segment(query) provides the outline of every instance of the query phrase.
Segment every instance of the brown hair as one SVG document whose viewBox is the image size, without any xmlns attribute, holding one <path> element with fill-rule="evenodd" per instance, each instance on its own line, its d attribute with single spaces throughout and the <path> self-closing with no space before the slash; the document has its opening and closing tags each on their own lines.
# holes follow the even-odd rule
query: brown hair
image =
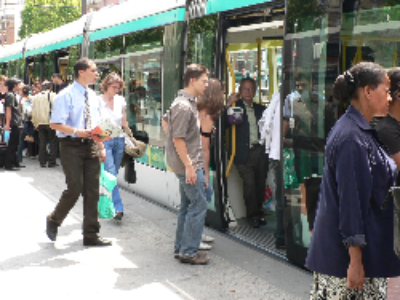
<svg viewBox="0 0 400 300">
<path fill-rule="evenodd" d="M 213 78 L 208 81 L 208 86 L 205 91 L 203 95 L 200 95 L 197 99 L 197 105 L 198 111 L 206 110 L 208 115 L 210 115 L 213 120 L 216 120 L 221 113 L 224 108 L 224 100 L 222 92 L 223 92 L 223 84 L 217 79 Z"/>
<path fill-rule="evenodd" d="M 102 80 L 101 85 L 100 87 L 102 92 L 105 93 L 110 85 L 114 84 L 115 83 L 119 83 L 121 88 L 121 89 L 125 89 L 125 84 L 121 77 L 117 74 L 117 73 L 113 72 L 109 74 Z"/>
<path fill-rule="evenodd" d="M 204 66 L 199 64 L 192 64 L 188 66 L 187 67 L 183 77 L 184 81 L 184 84 L 185 88 L 189 86 L 191 78 L 195 78 L 197 81 L 203 74 L 207 74 L 209 73 L 208 69 Z"/>
<path fill-rule="evenodd" d="M 4 82 L 7 81 L 8 78 L 6 76 L 2 75 L 0 75 L 0 82 Z"/>
</svg>

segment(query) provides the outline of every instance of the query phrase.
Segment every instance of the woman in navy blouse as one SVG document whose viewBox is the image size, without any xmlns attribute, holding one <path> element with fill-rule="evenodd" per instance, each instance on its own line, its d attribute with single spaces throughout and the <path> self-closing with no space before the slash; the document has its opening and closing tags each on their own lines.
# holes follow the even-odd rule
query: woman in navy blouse
<svg viewBox="0 0 400 300">
<path fill-rule="evenodd" d="M 369 124 L 373 117 L 387 115 L 389 103 L 391 99 L 389 91 L 389 79 L 384 69 L 377 64 L 364 62 L 355 66 L 338 77 L 333 88 L 334 97 L 341 101 L 351 101 L 351 105 L 346 112 L 336 123 L 329 135 L 325 150 L 325 162 L 318 207 L 313 234 L 305 266 L 314 272 L 314 281 L 310 299 L 360 299 L 386 299 L 387 278 L 400 276 L 400 262 L 393 250 L 393 201 L 391 197 L 386 205 L 382 205 L 387 197 L 390 187 L 394 186 L 396 178 L 396 166 L 379 139 L 375 130 Z"/>
</svg>

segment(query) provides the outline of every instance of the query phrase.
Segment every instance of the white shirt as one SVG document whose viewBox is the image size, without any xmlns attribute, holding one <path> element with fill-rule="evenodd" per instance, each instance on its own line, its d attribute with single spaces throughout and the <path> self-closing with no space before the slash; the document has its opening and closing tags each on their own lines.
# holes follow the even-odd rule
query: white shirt
<svg viewBox="0 0 400 300">
<path fill-rule="evenodd" d="M 102 120 L 110 119 L 113 120 L 121 129 L 122 125 L 123 111 L 126 107 L 126 101 L 124 97 L 117 95 L 115 95 L 113 100 L 114 102 L 113 110 L 108 107 L 102 96 L 100 96 L 102 101 L 101 102 L 101 112 Z"/>
<path fill-rule="evenodd" d="M 279 103 L 276 108 L 275 113 L 274 120 L 273 118 L 272 134 L 271 138 L 270 149 L 269 158 L 272 159 L 280 161 L 281 147 L 281 107 L 280 103 Z M 280 96 L 278 92 L 279 98 Z"/>
</svg>

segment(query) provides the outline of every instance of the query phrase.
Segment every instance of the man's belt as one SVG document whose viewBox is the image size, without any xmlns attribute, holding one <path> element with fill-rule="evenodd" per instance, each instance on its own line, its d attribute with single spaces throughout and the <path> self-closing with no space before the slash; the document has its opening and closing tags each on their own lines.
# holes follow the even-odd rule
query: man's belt
<svg viewBox="0 0 400 300">
<path fill-rule="evenodd" d="M 68 137 L 60 138 L 61 143 L 62 142 L 68 142 L 75 143 L 86 144 L 90 143 L 91 139 L 87 138 L 83 138 L 67 136 Z"/>
</svg>

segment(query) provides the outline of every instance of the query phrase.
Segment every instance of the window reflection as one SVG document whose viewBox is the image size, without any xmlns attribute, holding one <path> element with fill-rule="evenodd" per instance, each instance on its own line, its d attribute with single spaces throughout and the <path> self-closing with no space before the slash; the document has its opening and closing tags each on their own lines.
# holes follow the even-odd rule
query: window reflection
<svg viewBox="0 0 400 300">
<path fill-rule="evenodd" d="M 125 59 L 125 81 L 128 88 L 125 95 L 127 102 L 127 118 L 132 131 L 140 135 L 144 135 L 149 137 L 149 143 L 154 146 L 164 147 L 162 138 L 164 134 L 161 128 L 162 80 L 161 66 L 162 58 L 162 47 L 132 54 Z"/>
</svg>

